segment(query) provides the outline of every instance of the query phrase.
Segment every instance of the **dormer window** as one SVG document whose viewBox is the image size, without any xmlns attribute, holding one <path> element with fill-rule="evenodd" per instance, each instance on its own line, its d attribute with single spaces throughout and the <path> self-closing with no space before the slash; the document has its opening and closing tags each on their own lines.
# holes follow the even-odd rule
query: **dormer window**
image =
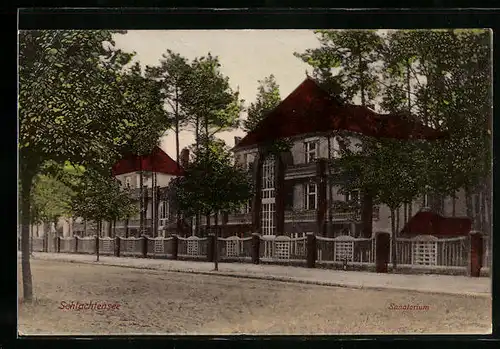
<svg viewBox="0 0 500 349">
<path fill-rule="evenodd" d="M 312 141 L 308 141 L 304 142 L 305 154 L 305 163 L 311 163 L 315 161 L 317 159 L 318 155 L 318 142 L 319 141 L 316 140 Z"/>
</svg>

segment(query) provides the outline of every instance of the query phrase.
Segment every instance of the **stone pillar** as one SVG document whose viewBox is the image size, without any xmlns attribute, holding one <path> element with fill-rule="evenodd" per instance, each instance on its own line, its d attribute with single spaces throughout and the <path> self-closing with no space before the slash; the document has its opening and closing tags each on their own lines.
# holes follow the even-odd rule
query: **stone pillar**
<svg viewBox="0 0 500 349">
<path fill-rule="evenodd" d="M 145 235 L 143 235 L 142 238 L 142 254 L 143 258 L 147 258 L 148 246 L 148 237 Z"/>
<path fill-rule="evenodd" d="M 121 240 L 120 236 L 116 236 L 115 239 L 115 256 L 118 257 L 120 256 L 120 248 Z"/>
<path fill-rule="evenodd" d="M 207 243 L 208 241 L 207 252 L 207 260 L 208 262 L 212 262 L 214 261 L 215 251 L 215 245 L 216 247 L 215 241 L 216 237 L 214 233 L 209 233 Z"/>
<path fill-rule="evenodd" d="M 388 273 L 388 268 L 390 253 L 390 240 L 391 238 L 389 233 L 385 232 L 378 232 L 375 236 L 375 242 L 376 246 L 375 250 L 376 272 L 379 273 Z"/>
<path fill-rule="evenodd" d="M 285 219 L 285 200 L 286 196 L 285 189 L 285 165 L 284 160 L 282 154 L 276 155 L 275 167 L 275 205 L 276 209 L 275 211 L 276 235 L 284 235 Z"/>
<path fill-rule="evenodd" d="M 314 234 L 315 233 L 307 233 L 307 267 L 310 268 L 315 268 L 316 255 L 317 251 L 316 238 Z"/>
<path fill-rule="evenodd" d="M 264 156 L 261 150 L 259 150 L 259 154 L 256 156 L 256 160 L 253 165 L 253 174 L 255 189 L 255 194 L 253 199 L 252 208 L 252 220 L 253 232 L 260 234 L 261 230 L 261 222 L 262 200 L 262 170 L 263 166 Z"/>
<path fill-rule="evenodd" d="M 95 249 L 97 257 L 98 259 L 99 257 L 99 235 L 96 235 L 95 238 Z"/>
<path fill-rule="evenodd" d="M 252 263 L 255 264 L 259 264 L 260 262 L 260 254 L 259 256 L 260 250 L 260 234 L 256 233 L 252 233 Z"/>
<path fill-rule="evenodd" d="M 350 229 L 349 227 L 351 234 L 349 235 L 356 237 L 357 237 L 356 234 L 356 226 L 355 222 L 351 222 L 350 225 Z"/>
<path fill-rule="evenodd" d="M 44 245 L 43 243 L 44 248 L 44 252 L 48 252 L 49 248 L 48 246 L 49 242 L 48 235 L 46 232 L 43 236 Z"/>
<path fill-rule="evenodd" d="M 172 258 L 173 260 L 177 260 L 178 258 L 178 238 L 176 234 L 172 235 Z"/>
<path fill-rule="evenodd" d="M 327 187 L 326 164 L 326 159 L 319 159 L 317 162 L 316 172 L 316 176 L 318 195 L 317 220 L 318 234 L 321 236 L 326 236 L 326 223 L 327 201 Z"/>
<path fill-rule="evenodd" d="M 470 241 L 470 266 L 469 268 L 471 277 L 479 277 L 482 265 L 483 257 L 483 237 L 481 233 L 477 231 L 471 231 L 469 235 Z"/>
</svg>

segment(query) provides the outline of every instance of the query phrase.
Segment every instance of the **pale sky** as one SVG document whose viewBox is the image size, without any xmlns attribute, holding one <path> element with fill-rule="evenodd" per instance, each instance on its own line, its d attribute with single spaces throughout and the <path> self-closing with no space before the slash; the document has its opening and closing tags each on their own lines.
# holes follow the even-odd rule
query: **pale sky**
<svg viewBox="0 0 500 349">
<path fill-rule="evenodd" d="M 159 30 L 130 30 L 126 35 L 117 35 L 115 39 L 116 46 L 128 52 L 137 52 L 136 59 L 143 65 L 157 65 L 162 55 L 168 49 L 178 53 L 191 60 L 196 57 L 206 55 L 209 51 L 214 56 L 218 56 L 221 64 L 221 70 L 224 75 L 229 77 L 231 86 L 235 90 L 239 87 L 241 97 L 245 100 L 246 107 L 255 100 L 258 86 L 258 81 L 271 74 L 275 75 L 277 82 L 280 86 L 281 97 L 284 98 L 296 88 L 306 77 L 305 70 L 310 67 L 294 56 L 293 52 L 302 52 L 309 48 L 319 47 L 319 42 L 312 30 Z M 175 138 L 172 130 L 162 140 L 161 148 L 175 160 Z M 225 140 L 227 145 L 232 147 L 234 143 L 234 136 L 243 136 L 244 132 L 240 130 L 220 133 L 219 137 Z M 180 147 L 188 146 L 195 141 L 192 132 L 186 131 L 181 133 Z"/>
</svg>

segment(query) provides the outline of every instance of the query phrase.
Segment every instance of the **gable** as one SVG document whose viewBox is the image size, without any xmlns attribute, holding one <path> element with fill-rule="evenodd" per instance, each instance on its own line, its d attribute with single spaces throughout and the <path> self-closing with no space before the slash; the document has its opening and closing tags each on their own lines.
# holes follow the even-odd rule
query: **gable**
<svg viewBox="0 0 500 349">
<path fill-rule="evenodd" d="M 144 171 L 162 173 L 176 176 L 180 176 L 184 175 L 184 169 L 159 147 L 155 147 L 151 153 L 151 154 L 141 157 L 134 155 L 130 155 L 119 161 L 113 166 L 112 171 L 113 176 L 128 173 L 140 171 Z"/>
</svg>

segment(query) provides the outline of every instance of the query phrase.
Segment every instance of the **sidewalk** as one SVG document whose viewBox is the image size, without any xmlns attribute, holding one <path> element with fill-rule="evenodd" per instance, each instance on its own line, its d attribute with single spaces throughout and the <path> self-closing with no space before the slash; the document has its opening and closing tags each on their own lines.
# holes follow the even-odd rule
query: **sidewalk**
<svg viewBox="0 0 500 349">
<path fill-rule="evenodd" d="M 181 272 L 247 278 L 283 281 L 362 289 L 388 289 L 430 293 L 481 296 L 491 297 L 491 279 L 485 277 L 475 278 L 463 276 L 437 275 L 416 275 L 390 274 L 355 271 L 344 271 L 270 265 L 261 265 L 233 263 L 219 263 L 219 272 L 213 271 L 213 263 L 205 262 L 150 259 L 120 257 L 100 256 L 100 261 L 96 262 L 96 255 L 86 255 L 59 253 L 40 253 L 34 252 L 32 259 L 37 260 L 48 260 L 105 265 L 158 270 L 174 272 Z"/>
</svg>

